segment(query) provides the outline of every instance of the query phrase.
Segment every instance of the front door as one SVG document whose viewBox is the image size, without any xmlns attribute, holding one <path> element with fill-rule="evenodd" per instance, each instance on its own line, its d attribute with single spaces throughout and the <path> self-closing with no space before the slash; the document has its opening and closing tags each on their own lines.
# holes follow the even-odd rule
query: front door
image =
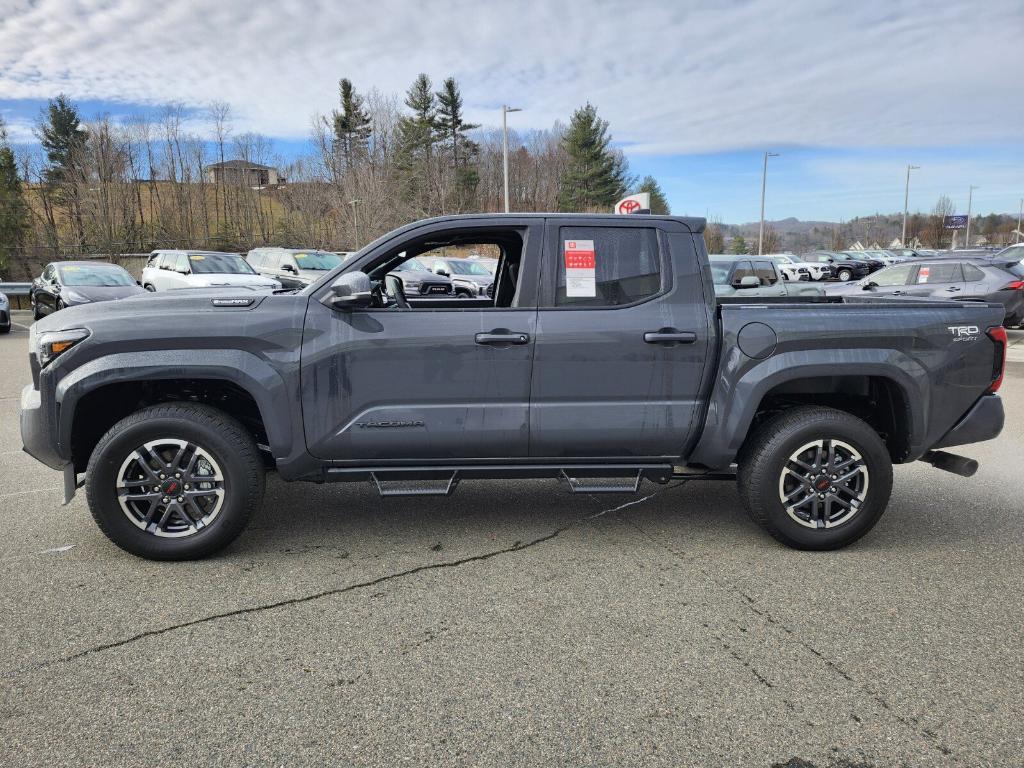
<svg viewBox="0 0 1024 768">
<path fill-rule="evenodd" d="M 700 407 L 699 398 L 708 352 L 714 301 L 706 298 L 694 237 L 681 223 L 622 216 L 622 221 L 599 226 L 565 226 L 555 218 L 548 221 L 542 306 L 539 311 L 531 397 L 530 456 L 538 458 L 678 457 L 683 451 Z"/>
<path fill-rule="evenodd" d="M 509 218 L 500 227 L 454 228 L 456 222 L 427 224 L 387 241 L 345 269 L 369 273 L 386 305 L 338 311 L 319 301 L 326 289 L 311 299 L 305 322 L 301 374 L 302 407 L 307 447 L 315 457 L 341 462 L 428 463 L 432 461 L 500 460 L 528 455 L 530 379 L 536 332 L 536 276 L 542 245 L 542 220 Z M 474 237 L 499 254 L 499 279 L 503 284 L 490 299 L 404 299 L 409 307 L 382 293 L 384 275 L 404 260 L 454 241 L 455 247 L 467 250 Z"/>
</svg>

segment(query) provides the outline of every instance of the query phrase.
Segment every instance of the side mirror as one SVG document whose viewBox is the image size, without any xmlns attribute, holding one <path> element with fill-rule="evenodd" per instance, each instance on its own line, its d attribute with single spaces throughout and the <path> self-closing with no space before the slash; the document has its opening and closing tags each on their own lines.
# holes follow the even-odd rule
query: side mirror
<svg viewBox="0 0 1024 768">
<path fill-rule="evenodd" d="M 752 275 L 748 275 L 741 278 L 739 288 L 743 289 L 760 287 L 760 279 L 757 277 Z"/>
<path fill-rule="evenodd" d="M 371 283 L 369 277 L 360 271 L 342 273 L 330 287 L 330 293 L 322 302 L 335 309 L 347 309 L 370 306 L 372 299 Z"/>
<path fill-rule="evenodd" d="M 868 291 L 873 290 L 878 287 L 878 284 L 874 282 L 869 282 L 862 285 L 862 290 Z"/>
<path fill-rule="evenodd" d="M 284 271 L 289 272 L 293 274 L 297 274 L 297 268 L 291 264 L 286 263 L 282 265 L 281 269 Z"/>
<path fill-rule="evenodd" d="M 142 285 L 141 281 L 137 281 L 139 280 L 135 281 L 137 286 L 142 287 Z"/>
<path fill-rule="evenodd" d="M 434 273 L 441 276 L 450 277 L 450 272 L 446 268 L 441 265 L 436 265 L 433 270 Z"/>
</svg>

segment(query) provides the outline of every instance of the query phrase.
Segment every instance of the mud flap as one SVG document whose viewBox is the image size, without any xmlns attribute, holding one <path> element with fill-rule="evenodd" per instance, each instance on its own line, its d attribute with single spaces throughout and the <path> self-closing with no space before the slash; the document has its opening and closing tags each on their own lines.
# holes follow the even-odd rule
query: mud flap
<svg viewBox="0 0 1024 768">
<path fill-rule="evenodd" d="M 63 506 L 69 504 L 73 499 L 78 488 L 84 486 L 84 479 L 79 483 L 73 462 L 64 466 L 64 495 Z"/>
</svg>

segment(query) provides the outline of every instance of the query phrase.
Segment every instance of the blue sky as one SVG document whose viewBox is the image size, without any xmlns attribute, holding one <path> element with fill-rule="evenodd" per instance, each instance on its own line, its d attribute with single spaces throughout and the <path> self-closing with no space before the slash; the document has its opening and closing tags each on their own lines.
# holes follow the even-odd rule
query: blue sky
<svg viewBox="0 0 1024 768">
<path fill-rule="evenodd" d="M 224 0 L 155 4 L 133 0 L 0 0 L 0 110 L 15 142 L 32 141 L 31 126 L 45 100 L 62 91 L 74 98 L 87 117 L 159 111 L 168 102 L 185 105 L 190 129 L 208 133 L 204 109 L 215 99 L 231 104 L 233 132 L 256 131 L 273 138 L 275 151 L 288 158 L 304 151 L 313 115 L 334 107 L 337 78 L 348 75 L 359 89 L 401 94 L 418 72 L 459 78 L 470 119 L 491 127 L 499 124 L 501 102 L 522 107 L 509 124 L 523 130 L 549 127 L 588 99 L 597 106 L 636 173 L 658 177 L 675 212 L 715 216 L 726 222 L 752 221 L 758 216 L 762 151 L 770 148 L 767 217 L 835 220 L 901 209 L 906 163 L 922 166 L 912 175 L 910 209 L 927 211 L 943 193 L 965 212 L 968 185 L 976 185 L 974 211 L 1016 212 L 1024 187 L 1024 99 L 1016 82 L 1024 68 L 1024 8 L 1018 0 L 988 0 L 982 7 L 970 2 L 758 0 L 692 2 L 511 0 L 496 4 L 451 0 L 442 5 L 385 0 L 369 5 L 343 0 L 279 0 L 271 4 Z"/>
</svg>

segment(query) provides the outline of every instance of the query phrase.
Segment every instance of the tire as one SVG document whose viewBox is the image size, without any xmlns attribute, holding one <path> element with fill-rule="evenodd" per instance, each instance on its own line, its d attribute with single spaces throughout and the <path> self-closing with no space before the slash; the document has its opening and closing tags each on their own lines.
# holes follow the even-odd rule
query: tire
<svg viewBox="0 0 1024 768">
<path fill-rule="evenodd" d="M 783 544 L 801 550 L 833 550 L 849 545 L 870 531 L 886 509 L 892 489 L 892 464 L 887 448 L 875 430 L 862 420 L 842 411 L 824 407 L 794 407 L 761 424 L 748 438 L 738 458 L 738 486 L 744 506 L 752 518 Z M 825 450 L 820 455 L 827 456 L 830 445 L 839 467 L 853 455 L 859 458 L 835 473 L 820 474 L 822 467 L 813 461 L 819 442 Z M 853 477 L 832 486 L 832 476 L 842 478 L 851 473 Z M 782 501 L 783 494 L 794 500 L 789 506 Z"/>
<path fill-rule="evenodd" d="M 100 440 L 90 457 L 85 484 L 89 508 L 99 528 L 113 543 L 136 556 L 153 560 L 185 560 L 202 558 L 223 549 L 239 535 L 262 500 L 265 482 L 264 467 L 253 439 L 237 421 L 221 411 L 203 404 L 158 404 L 129 415 L 114 425 Z M 139 495 L 119 500 L 118 485 Z M 173 466 L 181 471 L 177 485 L 169 459 L 178 459 Z M 150 458 L 148 472 L 138 461 L 145 454 Z M 151 481 L 155 485 L 138 488 L 139 484 Z"/>
<path fill-rule="evenodd" d="M 5 326 L 0 326 L 0 335 L 6 334 L 10 333 L 12 325 L 7 325 Z"/>
<path fill-rule="evenodd" d="M 851 270 L 847 269 L 841 269 L 837 275 L 837 279 L 842 282 L 848 282 L 852 280 L 853 276 Z"/>
<path fill-rule="evenodd" d="M 66 308 L 66 304 L 60 299 L 58 299 L 56 303 L 55 310 L 53 311 L 58 311 L 62 310 Z"/>
<path fill-rule="evenodd" d="M 40 311 L 40 306 L 37 301 L 34 294 L 30 296 L 30 300 L 32 308 L 32 316 L 34 321 L 40 320 L 43 316 Z"/>
</svg>

